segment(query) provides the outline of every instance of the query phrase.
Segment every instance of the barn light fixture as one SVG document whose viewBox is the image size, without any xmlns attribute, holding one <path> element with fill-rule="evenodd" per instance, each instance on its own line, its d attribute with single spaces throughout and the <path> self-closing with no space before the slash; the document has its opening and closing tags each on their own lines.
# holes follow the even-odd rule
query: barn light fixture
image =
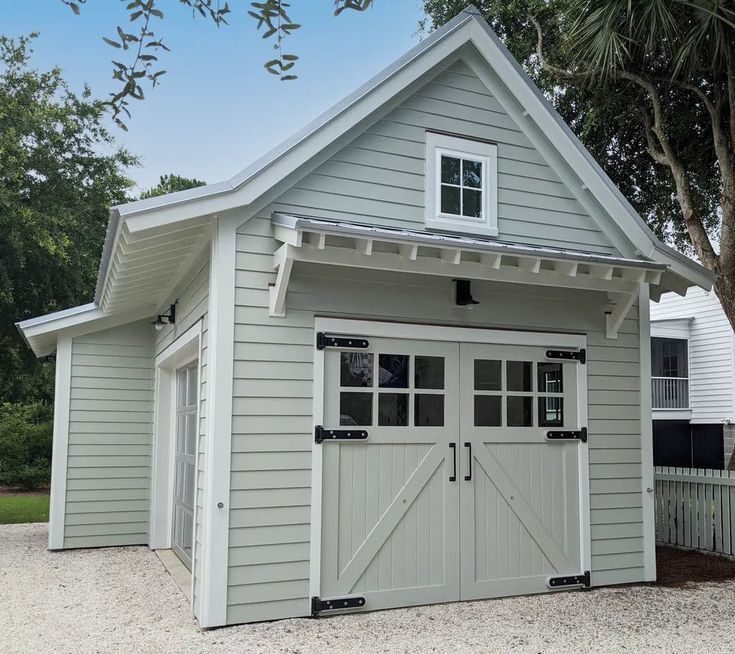
<svg viewBox="0 0 735 654">
<path fill-rule="evenodd" d="M 161 331 L 166 325 L 170 325 L 175 324 L 176 312 L 175 308 L 178 300 L 171 304 L 167 313 L 161 314 L 158 315 L 156 320 L 152 323 L 157 331 Z"/>
<path fill-rule="evenodd" d="M 470 308 L 480 303 L 472 297 L 471 290 L 471 282 L 468 280 L 458 280 L 454 280 L 455 286 L 455 301 L 456 305 L 468 308 Z"/>
</svg>

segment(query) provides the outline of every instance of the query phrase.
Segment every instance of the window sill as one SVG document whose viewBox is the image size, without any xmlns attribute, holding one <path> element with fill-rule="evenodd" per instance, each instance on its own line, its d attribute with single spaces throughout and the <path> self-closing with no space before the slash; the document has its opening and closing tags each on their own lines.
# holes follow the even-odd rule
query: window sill
<svg viewBox="0 0 735 654">
<path fill-rule="evenodd" d="M 435 218 L 426 218 L 426 229 L 459 234 L 465 234 L 478 235 L 488 237 L 498 237 L 498 227 L 491 227 L 483 223 L 448 219 L 439 217 Z"/>
</svg>

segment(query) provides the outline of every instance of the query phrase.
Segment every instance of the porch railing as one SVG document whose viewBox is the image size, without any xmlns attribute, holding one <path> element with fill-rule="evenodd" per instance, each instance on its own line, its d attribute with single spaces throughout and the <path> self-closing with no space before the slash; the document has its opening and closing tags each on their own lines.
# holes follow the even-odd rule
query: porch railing
<svg viewBox="0 0 735 654">
<path fill-rule="evenodd" d="M 689 379 L 681 377 L 652 377 L 652 405 L 654 409 L 685 409 L 689 408 Z"/>
</svg>

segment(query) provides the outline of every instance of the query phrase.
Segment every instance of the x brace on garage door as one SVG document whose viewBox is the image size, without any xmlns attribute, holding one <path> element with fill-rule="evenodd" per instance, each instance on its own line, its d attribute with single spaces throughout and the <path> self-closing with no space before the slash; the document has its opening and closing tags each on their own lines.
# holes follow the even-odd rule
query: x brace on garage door
<svg viewBox="0 0 735 654">
<path fill-rule="evenodd" d="M 638 295 L 640 283 L 651 284 L 653 297 L 663 290 L 673 289 L 684 296 L 688 284 L 669 272 L 666 265 L 654 262 L 540 247 L 526 246 L 441 234 L 376 227 L 280 214 L 273 214 L 274 237 L 284 244 L 274 253 L 273 266 L 278 271 L 276 281 L 270 288 L 270 316 L 285 316 L 287 291 L 294 262 L 298 261 L 462 278 L 604 291 L 608 293 L 609 303 L 605 316 L 607 337 L 614 339 Z"/>
<path fill-rule="evenodd" d="M 583 336 L 529 333 L 317 318 L 316 329 L 327 337 L 325 349 L 315 349 L 314 417 L 316 426 L 313 450 L 311 568 L 312 613 L 345 609 L 369 609 L 540 592 L 563 587 L 589 585 L 590 551 L 586 429 L 586 367 L 581 361 L 586 342 Z M 513 531 L 510 542 L 495 536 Z M 358 347 L 344 347 L 343 336 Z"/>
</svg>

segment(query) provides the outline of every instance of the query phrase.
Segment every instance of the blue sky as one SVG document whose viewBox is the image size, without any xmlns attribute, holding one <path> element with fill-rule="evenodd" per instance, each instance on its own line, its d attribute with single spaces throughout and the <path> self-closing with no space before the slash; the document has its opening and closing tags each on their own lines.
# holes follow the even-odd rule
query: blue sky
<svg viewBox="0 0 735 654">
<path fill-rule="evenodd" d="M 230 26 L 219 29 L 203 19 L 192 19 L 191 11 L 176 0 L 160 0 L 165 17 L 155 28 L 173 52 L 163 53 L 161 67 L 168 71 L 154 91 L 145 86 L 146 100 L 133 105 L 128 133 L 112 128 L 119 142 L 141 158 L 142 166 L 128 171 L 141 189 L 154 185 L 161 174 L 174 173 L 214 182 L 229 178 L 386 66 L 419 41 L 418 22 L 422 15 L 420 0 L 376 0 L 373 8 L 365 13 L 345 12 L 335 19 L 332 0 L 292 0 L 291 18 L 304 26 L 291 37 L 289 48 L 300 56 L 298 81 L 281 82 L 264 71 L 262 64 L 272 55 L 270 47 L 255 31 L 255 22 L 244 14 L 250 0 L 231 0 Z M 101 36 L 114 36 L 117 24 L 126 25 L 125 0 L 89 0 L 77 17 L 59 0 L 23 0 L 4 10 L 1 32 L 9 37 L 41 32 L 34 45 L 33 66 L 43 70 L 58 65 L 75 91 L 87 82 L 98 98 L 117 88 L 111 77 L 111 58 L 120 54 L 104 43 Z"/>
</svg>

